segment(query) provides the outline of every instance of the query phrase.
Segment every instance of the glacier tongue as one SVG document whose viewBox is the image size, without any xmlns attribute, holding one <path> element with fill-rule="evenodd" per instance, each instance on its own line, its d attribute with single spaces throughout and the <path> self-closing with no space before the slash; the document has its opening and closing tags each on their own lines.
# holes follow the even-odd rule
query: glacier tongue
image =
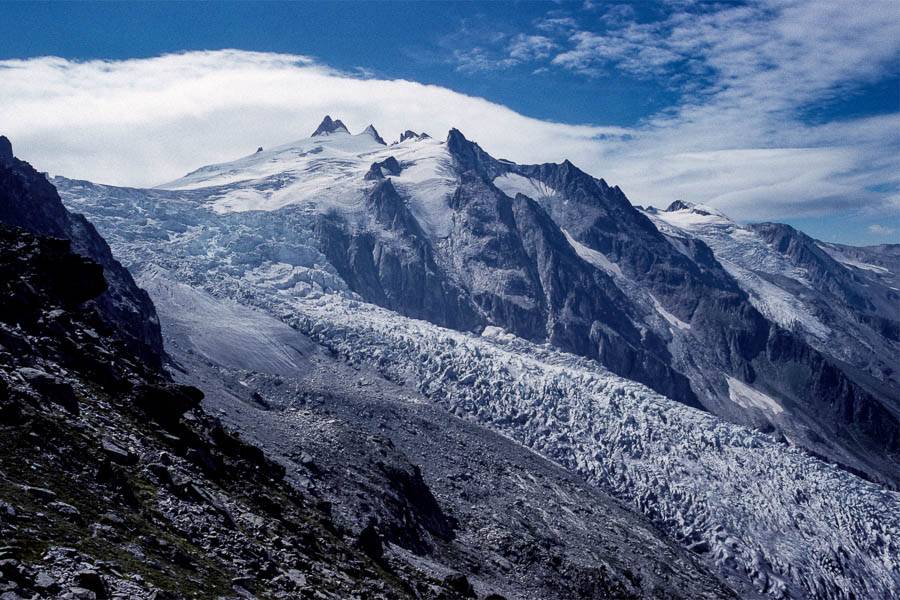
<svg viewBox="0 0 900 600">
<path fill-rule="evenodd" d="M 720 421 L 711 416 L 668 400 L 636 383 L 618 378 L 589 361 L 505 336 L 478 337 L 442 329 L 360 303 L 325 297 L 303 304 L 288 301 L 280 310 L 294 313 L 290 323 L 352 363 L 374 366 L 391 380 L 406 381 L 451 412 L 495 429 L 584 476 L 590 482 L 610 492 L 644 514 L 675 539 L 694 550 L 712 569 L 723 574 L 742 597 L 804 597 L 815 598 L 893 597 L 900 592 L 900 496 L 827 465 L 764 434 Z M 758 391 L 740 388 L 741 398 L 761 403 Z M 770 402 L 761 404 L 768 410 L 777 410 Z"/>
</svg>

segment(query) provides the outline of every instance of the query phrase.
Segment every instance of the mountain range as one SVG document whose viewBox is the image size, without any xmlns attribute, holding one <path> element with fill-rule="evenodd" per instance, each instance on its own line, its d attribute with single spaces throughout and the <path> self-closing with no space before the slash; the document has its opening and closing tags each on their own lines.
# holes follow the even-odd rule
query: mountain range
<svg viewBox="0 0 900 600">
<path fill-rule="evenodd" d="M 462 594 L 518 598 L 657 597 L 826 598 L 894 597 L 900 590 L 900 496 L 900 318 L 900 245 L 859 248 L 819 242 L 782 223 L 739 224 L 712 208 L 677 200 L 666 210 L 633 206 L 622 190 L 570 164 L 521 165 L 493 157 L 454 128 L 442 141 L 410 130 L 388 145 L 372 125 L 356 136 L 340 121 L 326 117 L 311 137 L 193 172 L 151 190 L 117 187 L 56 176 L 48 181 L 6 152 L 0 220 L 42 235 L 72 239 L 72 248 L 104 265 L 110 301 L 93 300 L 100 315 L 121 330 L 131 352 L 155 355 L 173 381 L 204 391 L 203 408 L 284 467 L 286 482 L 330 505 L 331 518 L 349 541 L 374 536 L 386 549 L 377 557 L 399 574 L 415 568 L 437 581 L 463 573 Z M 111 310 L 130 298 L 128 314 Z"/>
</svg>

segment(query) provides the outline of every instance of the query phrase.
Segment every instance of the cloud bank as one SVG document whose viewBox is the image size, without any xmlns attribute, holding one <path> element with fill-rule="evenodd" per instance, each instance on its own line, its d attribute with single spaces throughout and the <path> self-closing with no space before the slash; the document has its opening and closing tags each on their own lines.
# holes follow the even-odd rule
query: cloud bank
<svg viewBox="0 0 900 600">
<path fill-rule="evenodd" d="M 0 131 L 12 139 L 17 154 L 50 172 L 120 185 L 151 186 L 178 177 L 201 165 L 229 160 L 251 153 L 260 145 L 267 147 L 308 137 L 325 114 L 341 119 L 356 133 L 372 122 L 389 142 L 406 129 L 423 130 L 441 138 L 456 126 L 496 155 L 524 161 L 561 160 L 567 156 L 578 158 L 586 167 L 605 151 L 601 138 L 618 137 L 629 133 L 621 128 L 557 124 L 528 118 L 500 105 L 438 87 L 402 80 L 378 80 L 346 74 L 312 62 L 307 57 L 228 50 L 167 55 L 158 58 L 117 61 L 73 62 L 58 58 L 0 61 Z"/>
<path fill-rule="evenodd" d="M 497 38 L 497 55 L 484 48 L 449 53 L 475 70 L 503 69 L 508 64 L 567 70 L 585 78 L 602 69 L 664 79 L 679 90 L 679 104 L 630 128 L 561 124 L 529 118 L 497 104 L 446 89 L 404 80 L 381 80 L 340 72 L 305 57 L 231 50 L 187 53 L 135 60 L 75 62 L 54 58 L 0 61 L 0 133 L 10 136 L 17 154 L 50 173 L 120 185 L 152 186 L 178 177 L 202 165 L 230 160 L 254 151 L 308 136 L 325 114 L 340 118 L 355 132 L 372 123 L 389 142 L 405 129 L 423 130 L 438 138 L 455 126 L 495 156 L 521 162 L 559 162 L 567 158 L 585 170 L 623 188 L 633 203 L 663 206 L 678 198 L 714 205 L 739 220 L 764 220 L 827 214 L 846 209 L 896 215 L 900 205 L 900 117 L 898 113 L 815 123 L 803 118 L 803 109 L 845 98 L 855 87 L 890 75 L 900 51 L 900 20 L 884 15 L 885 4 L 779 2 L 732 6 L 700 14 L 674 12 L 657 22 L 638 24 L 628 10 L 612 9 L 603 17 L 604 31 L 584 29 L 574 17 L 554 13 L 512 39 Z"/>
</svg>

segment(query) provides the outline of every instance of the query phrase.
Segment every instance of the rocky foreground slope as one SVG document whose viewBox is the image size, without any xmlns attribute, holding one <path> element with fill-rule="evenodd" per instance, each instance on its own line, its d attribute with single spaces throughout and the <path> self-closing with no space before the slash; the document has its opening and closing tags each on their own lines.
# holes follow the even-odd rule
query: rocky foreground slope
<svg viewBox="0 0 900 600">
<path fill-rule="evenodd" d="M 333 523 L 329 504 L 316 496 L 302 493 L 285 480 L 285 467 L 267 459 L 259 448 L 242 441 L 199 407 L 203 394 L 196 388 L 176 385 L 129 350 L 127 335 L 111 326 L 89 302 L 108 290 L 101 266 L 69 251 L 70 241 L 36 237 L 23 230 L 0 224 L 0 293 L 4 300 L 0 323 L 0 593 L 5 600 L 44 598 L 186 598 L 190 597 L 377 598 L 463 598 L 472 596 L 464 576 L 450 572 L 439 578 L 384 555 L 381 538 L 372 527 L 353 537 Z M 411 503 L 406 494 L 418 494 L 417 502 L 431 497 L 416 471 L 389 480 L 401 507 Z M 433 520 L 443 518 L 432 498 Z"/>
</svg>

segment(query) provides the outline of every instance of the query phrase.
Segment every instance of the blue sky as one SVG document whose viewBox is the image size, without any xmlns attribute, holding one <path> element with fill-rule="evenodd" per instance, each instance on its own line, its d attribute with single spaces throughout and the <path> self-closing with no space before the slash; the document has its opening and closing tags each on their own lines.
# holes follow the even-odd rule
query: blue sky
<svg viewBox="0 0 900 600">
<path fill-rule="evenodd" d="M 404 126 L 434 131 L 456 125 L 491 152 L 518 161 L 560 161 L 568 157 L 584 169 L 622 187 L 634 203 L 664 205 L 677 198 L 710 203 L 741 220 L 791 221 L 821 239 L 858 243 L 900 242 L 900 4 L 875 0 L 867 3 L 784 1 L 702 3 L 680 0 L 669 2 L 379 3 L 7 3 L 0 5 L 0 65 L 8 75 L 0 80 L 0 129 L 11 137 L 18 153 L 46 170 L 120 184 L 153 185 L 206 163 L 236 158 L 245 147 L 283 142 L 306 135 L 325 111 L 360 130 L 371 120 L 389 140 Z M 191 81 L 206 81 L 206 95 Z M 209 52 L 226 48 L 250 52 Z"/>
<path fill-rule="evenodd" d="M 610 73 L 599 77 L 573 77 L 568 69 L 554 69 L 535 75 L 538 61 L 525 61 L 501 69 L 499 63 L 519 33 L 535 30 L 536 35 L 553 36 L 557 31 L 535 28 L 535 24 L 577 12 L 589 27 L 603 26 L 603 12 L 548 2 L 433 2 L 193 3 L 148 3 L 121 4 L 25 3 L 3 6 L 6 17 L 0 25 L 0 54 L 5 58 L 58 56 L 77 60 L 147 58 L 173 52 L 232 48 L 309 56 L 335 68 L 386 79 L 401 78 L 443 86 L 463 93 L 484 97 L 532 117 L 574 123 L 630 124 L 675 102 L 673 92 L 659 81 Z M 500 86 L 495 74 L 499 69 L 504 73 Z M 598 94 L 598 89 L 614 89 L 614 93 Z M 655 5 L 637 5 L 645 12 Z"/>
</svg>

